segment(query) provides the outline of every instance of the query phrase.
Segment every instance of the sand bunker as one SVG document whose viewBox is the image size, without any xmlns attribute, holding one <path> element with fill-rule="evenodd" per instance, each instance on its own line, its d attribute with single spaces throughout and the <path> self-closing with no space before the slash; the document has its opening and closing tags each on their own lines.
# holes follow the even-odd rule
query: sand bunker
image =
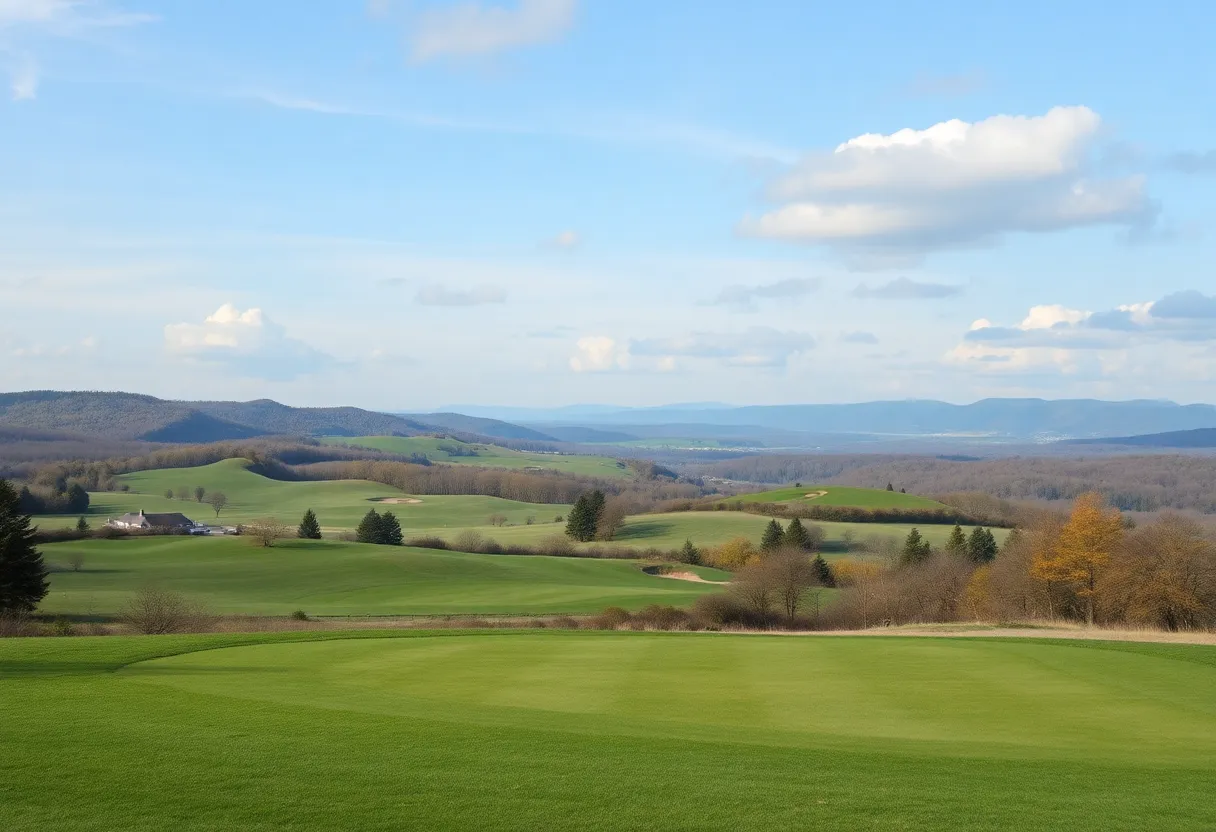
<svg viewBox="0 0 1216 832">
<path fill-rule="evenodd" d="M 824 490 L 809 492 L 804 495 L 804 499 L 814 499 L 826 496 L 828 492 Z"/>
<path fill-rule="evenodd" d="M 416 498 L 378 498 L 373 501 L 386 504 L 420 504 L 422 501 Z"/>
<path fill-rule="evenodd" d="M 715 584 L 723 585 L 729 583 L 728 581 L 712 581 L 705 578 L 694 572 L 688 571 L 665 571 L 660 567 L 643 567 L 642 571 L 653 576 L 700 583 Z"/>
</svg>

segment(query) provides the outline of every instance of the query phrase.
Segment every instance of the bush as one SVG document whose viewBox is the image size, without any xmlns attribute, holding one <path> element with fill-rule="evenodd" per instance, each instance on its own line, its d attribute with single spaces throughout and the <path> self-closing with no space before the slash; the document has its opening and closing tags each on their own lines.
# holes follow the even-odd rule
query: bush
<svg viewBox="0 0 1216 832">
<path fill-rule="evenodd" d="M 422 536 L 409 539 L 405 541 L 404 545 L 410 547 L 431 549 L 446 550 L 450 547 L 447 542 L 441 538 L 433 536 Z"/>
<path fill-rule="evenodd" d="M 206 622 L 206 616 L 201 607 L 187 599 L 184 595 L 151 584 L 140 589 L 128 603 L 122 617 L 123 622 L 142 634 L 165 634 L 183 632 L 201 628 Z"/>
<path fill-rule="evenodd" d="M 466 552 L 478 552 L 483 545 L 484 539 L 480 533 L 473 530 L 466 530 L 459 533 L 452 544 L 452 548 L 457 551 Z"/>
<path fill-rule="evenodd" d="M 308 621 L 309 618 L 305 611 L 299 609 L 292 612 L 289 617 L 293 620 L 298 621 Z"/>
<path fill-rule="evenodd" d="M 628 611 L 620 607 L 606 607 L 600 614 L 588 620 L 587 625 L 589 629 L 608 630 L 615 630 L 629 624 L 632 618 Z"/>
<path fill-rule="evenodd" d="M 541 540 L 538 548 L 539 552 L 546 555 L 560 557 L 569 557 L 574 555 L 575 551 L 574 545 L 567 537 L 559 535 L 551 535 Z"/>
<path fill-rule="evenodd" d="M 633 615 L 629 628 L 636 630 L 688 630 L 693 628 L 693 619 L 686 611 L 672 606 L 665 606 L 654 604 L 647 607 Z"/>
<path fill-rule="evenodd" d="M 699 628 L 717 630 L 730 628 L 763 627 L 766 622 L 757 618 L 752 611 L 731 594 L 725 593 L 716 593 L 701 596 L 694 602 L 691 612 L 692 619 Z"/>
<path fill-rule="evenodd" d="M 580 625 L 577 620 L 569 616 L 559 616 L 551 620 L 550 627 L 557 629 L 565 629 L 570 630 L 579 629 Z"/>
<path fill-rule="evenodd" d="M 70 620 L 62 616 L 58 616 L 51 622 L 50 629 L 50 634 L 53 636 L 65 637 L 75 635 L 75 630 Z"/>
</svg>

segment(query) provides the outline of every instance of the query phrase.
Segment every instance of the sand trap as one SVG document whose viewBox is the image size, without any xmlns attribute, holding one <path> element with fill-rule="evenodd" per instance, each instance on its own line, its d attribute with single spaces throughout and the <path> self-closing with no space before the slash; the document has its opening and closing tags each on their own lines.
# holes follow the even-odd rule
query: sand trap
<svg viewBox="0 0 1216 832">
<path fill-rule="evenodd" d="M 688 571 L 662 571 L 660 567 L 643 567 L 642 571 L 653 576 L 693 582 L 710 584 L 725 585 L 729 581 L 713 581 L 706 579 L 694 572 Z"/>
<path fill-rule="evenodd" d="M 423 502 L 419 499 L 413 498 L 378 498 L 372 501 L 387 504 L 419 504 Z"/>
<path fill-rule="evenodd" d="M 826 496 L 828 492 L 824 490 L 809 492 L 804 495 L 804 499 L 814 499 Z"/>
</svg>

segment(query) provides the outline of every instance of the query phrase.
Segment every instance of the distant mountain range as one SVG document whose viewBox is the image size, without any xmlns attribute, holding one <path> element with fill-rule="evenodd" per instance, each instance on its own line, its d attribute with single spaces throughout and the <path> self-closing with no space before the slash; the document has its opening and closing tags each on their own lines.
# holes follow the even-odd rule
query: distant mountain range
<svg viewBox="0 0 1216 832">
<path fill-rule="evenodd" d="M 1099 445 L 1156 448 L 1193 449 L 1216 448 L 1216 428 L 1201 428 L 1192 430 L 1174 431 L 1142 435 L 1071 440 L 1069 444 L 1084 445 Z"/>
<path fill-rule="evenodd" d="M 318 408 L 294 408 L 266 399 L 247 402 L 193 402 L 171 401 L 131 393 L 31 391 L 0 394 L 0 427 L 34 429 L 110 439 L 135 439 L 155 442 L 198 443 L 273 435 L 413 435 L 443 430 L 412 419 L 350 407 Z"/>
<path fill-rule="evenodd" d="M 681 405 L 646 408 L 611 408 L 600 405 L 567 407 L 548 410 L 513 408 L 477 408 L 479 415 L 522 422 L 540 432 L 551 432 L 552 425 L 604 427 L 611 430 L 630 432 L 630 427 L 669 424 L 748 427 L 819 434 L 863 434 L 896 436 L 967 435 L 1022 440 L 1083 438 L 1216 428 L 1216 407 L 1207 404 L 1181 405 L 1169 401 L 1141 400 L 1114 402 L 1095 400 L 986 399 L 965 406 L 927 400 L 885 401 L 851 404 L 751 406 Z"/>
</svg>

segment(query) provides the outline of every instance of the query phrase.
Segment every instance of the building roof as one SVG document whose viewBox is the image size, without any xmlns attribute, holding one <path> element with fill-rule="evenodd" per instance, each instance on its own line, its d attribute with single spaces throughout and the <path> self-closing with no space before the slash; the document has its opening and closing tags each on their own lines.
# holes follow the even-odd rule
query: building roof
<svg viewBox="0 0 1216 832">
<path fill-rule="evenodd" d="M 119 518 L 119 522 L 130 524 L 140 524 L 141 520 L 146 521 L 149 526 L 167 528 L 189 526 L 194 526 L 195 522 L 180 513 L 145 513 L 141 511 L 137 513 L 128 513 Z"/>
</svg>

